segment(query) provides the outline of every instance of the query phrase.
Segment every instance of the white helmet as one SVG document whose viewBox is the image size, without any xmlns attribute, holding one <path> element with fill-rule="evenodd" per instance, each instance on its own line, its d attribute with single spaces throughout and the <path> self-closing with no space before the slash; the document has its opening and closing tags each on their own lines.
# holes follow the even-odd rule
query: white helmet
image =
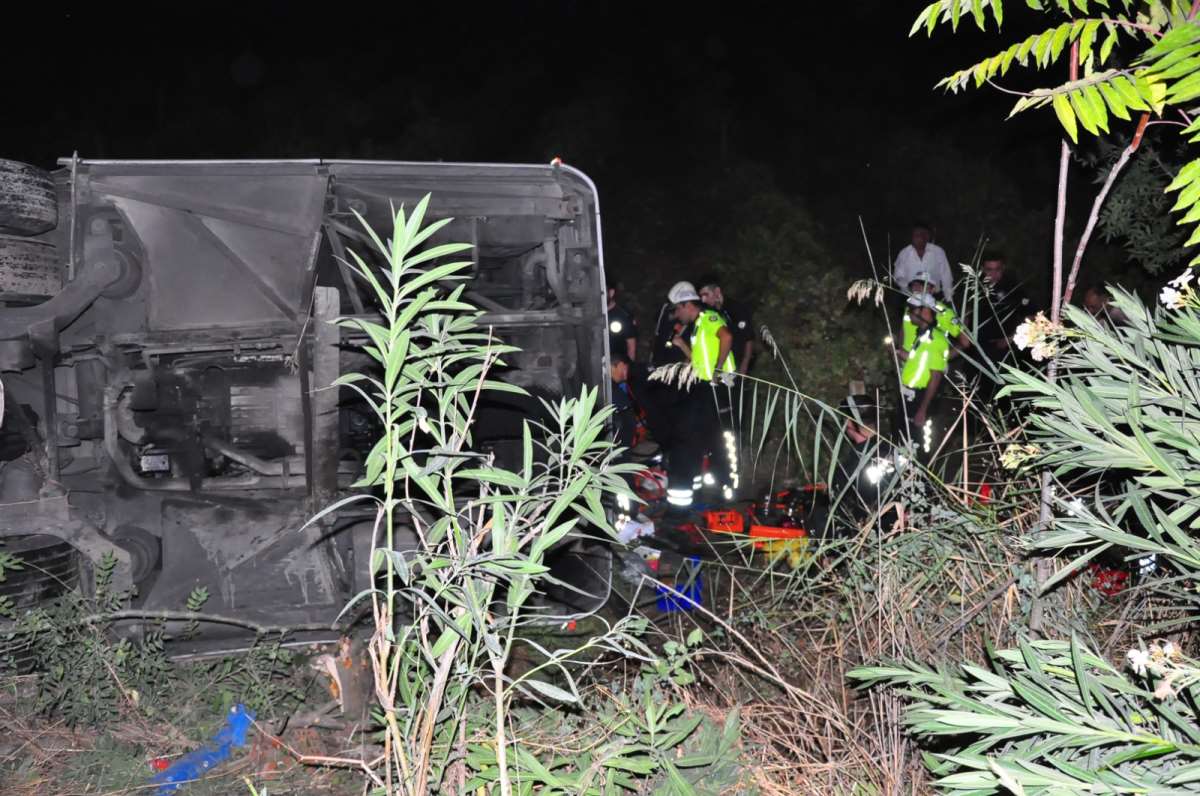
<svg viewBox="0 0 1200 796">
<path fill-rule="evenodd" d="M 937 307 L 936 300 L 929 293 L 918 293 L 910 296 L 907 301 L 908 305 L 914 307 L 925 307 L 936 311 Z"/>
<path fill-rule="evenodd" d="M 682 281 L 675 284 L 670 290 L 667 295 L 669 302 L 673 304 L 678 304 L 689 301 L 700 301 L 700 297 L 692 283 L 686 281 Z"/>
</svg>

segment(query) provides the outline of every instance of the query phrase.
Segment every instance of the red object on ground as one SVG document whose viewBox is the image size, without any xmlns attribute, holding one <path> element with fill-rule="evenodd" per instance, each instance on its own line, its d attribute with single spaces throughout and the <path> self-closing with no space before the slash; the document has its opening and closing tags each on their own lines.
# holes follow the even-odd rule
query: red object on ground
<svg viewBox="0 0 1200 796">
<path fill-rule="evenodd" d="M 704 512 L 705 528 L 710 531 L 726 533 L 745 533 L 745 517 L 741 512 L 734 510 L 709 510 Z"/>
<path fill-rule="evenodd" d="M 1129 572 L 1123 569 L 1117 569 L 1096 564 L 1092 564 L 1088 569 L 1092 576 L 1091 586 L 1098 591 L 1107 596 L 1115 596 L 1124 590 L 1128 584 Z"/>
<path fill-rule="evenodd" d="M 156 771 L 165 771 L 171 764 L 169 758 L 159 757 L 151 760 L 150 765 L 151 768 Z"/>
<path fill-rule="evenodd" d="M 634 477 L 634 491 L 644 503 L 655 503 L 666 498 L 667 472 L 660 467 L 652 467 L 639 472 Z"/>
<path fill-rule="evenodd" d="M 991 486 L 987 483 L 983 483 L 980 487 L 979 494 L 980 498 L 979 502 L 982 504 L 986 504 L 990 503 L 992 492 Z"/>
<path fill-rule="evenodd" d="M 769 540 L 786 540 L 806 538 L 807 532 L 790 521 L 785 519 L 790 524 L 777 526 L 750 523 L 748 529 L 745 514 L 735 510 L 709 510 L 704 512 L 705 529 L 712 532 L 745 535 L 754 541 L 754 546 L 761 549 Z"/>
<path fill-rule="evenodd" d="M 759 549 L 763 548 L 768 540 L 791 540 L 807 538 L 808 534 L 803 528 L 756 525 L 751 525 L 749 532 L 750 538 L 754 540 L 754 546 Z"/>
</svg>

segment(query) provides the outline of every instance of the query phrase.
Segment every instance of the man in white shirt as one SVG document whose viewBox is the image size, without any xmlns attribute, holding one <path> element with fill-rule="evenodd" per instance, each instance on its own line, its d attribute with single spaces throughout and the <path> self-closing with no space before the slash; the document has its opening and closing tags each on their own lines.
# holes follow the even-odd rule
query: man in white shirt
<svg viewBox="0 0 1200 796">
<path fill-rule="evenodd" d="M 939 286 L 944 300 L 950 302 L 954 294 L 952 273 L 944 250 L 939 246 L 931 242 L 931 231 L 928 225 L 922 223 L 914 224 L 912 232 L 912 243 L 900 252 L 895 262 L 893 274 L 894 283 L 900 290 L 908 292 L 908 287 L 918 274 L 923 272 L 929 275 L 933 283 Z"/>
</svg>

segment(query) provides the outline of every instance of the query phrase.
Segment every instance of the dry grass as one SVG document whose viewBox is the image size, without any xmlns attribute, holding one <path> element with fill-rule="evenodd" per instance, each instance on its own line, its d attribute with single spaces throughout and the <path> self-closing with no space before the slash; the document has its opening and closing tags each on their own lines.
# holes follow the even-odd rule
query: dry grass
<svg viewBox="0 0 1200 796">
<path fill-rule="evenodd" d="M 117 796 L 121 794 L 153 794 L 158 786 L 150 784 L 156 759 L 171 761 L 201 746 L 208 739 L 192 736 L 173 721 L 151 719 L 136 710 L 126 710 L 102 729 L 68 727 L 52 718 L 32 713 L 35 683 L 32 676 L 7 677 L 0 692 L 0 793 L 10 796 Z M 186 792 L 195 796 L 247 793 L 246 779 L 261 787 L 266 782 L 272 794 L 360 794 L 362 785 L 332 771 L 300 765 L 270 737 L 252 731 L 246 750 L 204 777 L 188 784 Z M 335 740 L 311 729 L 288 734 L 288 744 L 305 752 L 327 749 Z"/>
</svg>

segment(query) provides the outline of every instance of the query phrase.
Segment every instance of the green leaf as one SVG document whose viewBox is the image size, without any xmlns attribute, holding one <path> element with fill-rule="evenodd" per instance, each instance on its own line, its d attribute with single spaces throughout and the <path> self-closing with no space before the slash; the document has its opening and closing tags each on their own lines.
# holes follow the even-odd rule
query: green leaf
<svg viewBox="0 0 1200 796">
<path fill-rule="evenodd" d="M 1098 28 L 1102 24 L 1102 20 L 1098 19 L 1085 21 L 1079 40 L 1079 52 L 1081 62 L 1087 59 L 1090 54 Z"/>
<path fill-rule="evenodd" d="M 1123 75 L 1115 78 L 1110 82 L 1112 86 L 1122 98 L 1127 106 L 1136 110 L 1149 112 L 1150 108 L 1143 99 L 1132 81 L 1127 77 Z"/>
<path fill-rule="evenodd" d="M 1090 104 L 1083 95 L 1081 91 L 1072 91 L 1067 95 L 1071 105 L 1079 121 L 1087 132 L 1093 135 L 1098 135 L 1099 131 L 1095 118 L 1092 115 L 1092 109 Z"/>
<path fill-rule="evenodd" d="M 1050 55 L 1046 62 L 1053 61 L 1057 61 L 1070 35 L 1072 28 L 1071 23 L 1064 23 L 1056 29 L 1051 41 Z"/>
<path fill-rule="evenodd" d="M 1113 48 L 1117 40 L 1117 30 L 1115 25 L 1108 26 L 1108 33 L 1101 46 L 1099 53 L 1099 61 L 1100 65 L 1106 64 L 1111 54 Z"/>
<path fill-rule="evenodd" d="M 986 30 L 985 19 L 982 0 L 972 0 L 971 8 L 977 27 L 981 30 Z"/>
<path fill-rule="evenodd" d="M 1073 143 L 1078 143 L 1075 114 L 1067 97 L 1061 94 L 1055 94 L 1052 101 L 1055 112 L 1060 122 Z"/>
<path fill-rule="evenodd" d="M 1114 116 L 1127 121 L 1132 120 L 1123 101 L 1119 95 L 1109 82 L 1102 82 L 1097 85 L 1098 90 L 1110 109 Z"/>
<path fill-rule="evenodd" d="M 1107 133 L 1109 129 L 1107 117 L 1107 109 L 1103 99 L 1095 85 L 1090 85 L 1083 88 L 1082 92 L 1083 100 L 1089 103 L 1092 111 L 1093 117 L 1100 129 Z"/>
<path fill-rule="evenodd" d="M 522 476 L 500 468 L 474 468 L 457 470 L 453 475 L 458 478 L 471 479 L 519 490 L 527 487 L 527 481 Z"/>
</svg>

